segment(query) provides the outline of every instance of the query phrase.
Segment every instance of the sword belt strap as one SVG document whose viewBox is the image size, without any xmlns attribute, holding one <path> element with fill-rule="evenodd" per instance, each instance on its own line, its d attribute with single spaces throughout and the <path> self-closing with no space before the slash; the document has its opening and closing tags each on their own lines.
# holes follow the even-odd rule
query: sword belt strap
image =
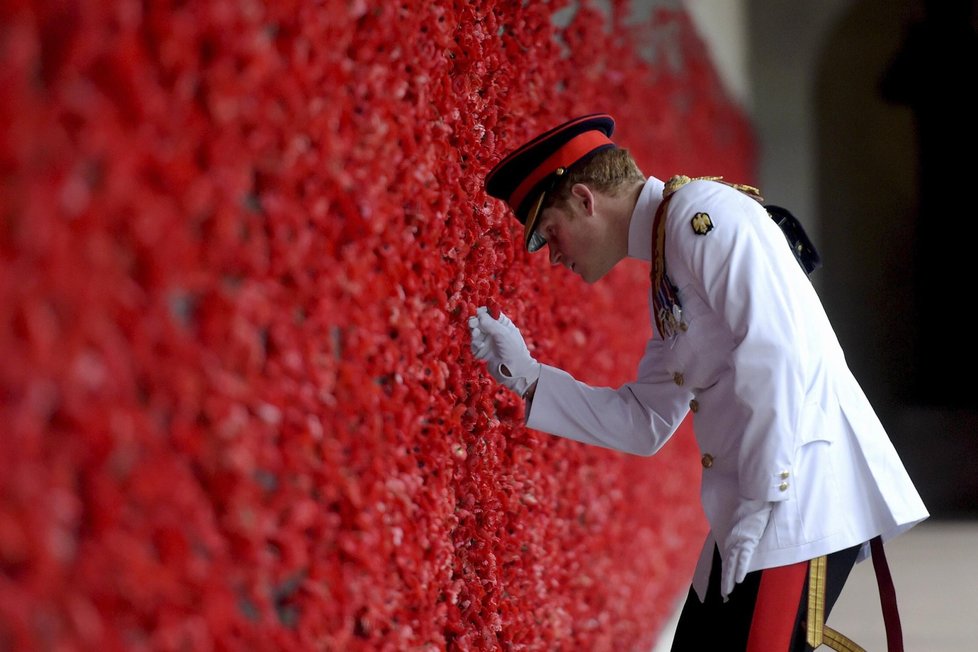
<svg viewBox="0 0 978 652">
<path fill-rule="evenodd" d="M 864 648 L 825 624 L 825 589 L 827 565 L 827 558 L 823 556 L 810 561 L 809 572 L 808 604 L 806 632 L 807 642 L 813 649 L 823 645 L 840 652 L 865 652 Z M 874 569 L 879 589 L 887 640 L 887 652 L 903 652 L 902 628 L 900 622 L 894 586 L 885 557 L 881 536 L 876 536 L 870 543 Z"/>
</svg>

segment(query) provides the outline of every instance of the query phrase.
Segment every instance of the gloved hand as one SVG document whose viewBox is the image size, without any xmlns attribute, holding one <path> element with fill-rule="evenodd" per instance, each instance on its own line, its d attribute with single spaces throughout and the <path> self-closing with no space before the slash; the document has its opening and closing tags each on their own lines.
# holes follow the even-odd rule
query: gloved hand
<svg viewBox="0 0 978 652">
<path fill-rule="evenodd" d="M 468 323 L 472 340 L 471 349 L 476 358 L 486 360 L 489 373 L 498 382 L 523 397 L 539 378 L 541 366 L 530 354 L 519 330 L 502 311 L 498 320 L 493 318 L 486 307 L 480 307 L 475 315 L 469 318 Z"/>
<path fill-rule="evenodd" d="M 773 506 L 771 501 L 742 501 L 735 511 L 730 534 L 722 548 L 723 553 L 720 591 L 724 602 L 737 584 L 743 581 L 757 545 L 768 524 Z"/>
</svg>

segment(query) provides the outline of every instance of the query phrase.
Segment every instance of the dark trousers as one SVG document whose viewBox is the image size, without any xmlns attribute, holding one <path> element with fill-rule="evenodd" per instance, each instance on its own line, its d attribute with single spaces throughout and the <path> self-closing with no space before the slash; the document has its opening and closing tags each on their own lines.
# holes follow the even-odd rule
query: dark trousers
<svg viewBox="0 0 978 652">
<path fill-rule="evenodd" d="M 790 646 L 783 648 L 783 652 L 810 652 L 814 649 L 807 645 L 805 626 L 808 602 L 807 563 L 796 569 L 791 580 L 792 568 L 770 569 L 749 573 L 743 582 L 737 585 L 725 603 L 720 596 L 721 561 L 719 553 L 715 548 L 706 600 L 702 603 L 691 588 L 682 611 L 671 650 L 675 652 L 701 652 L 705 650 L 722 650 L 726 652 L 748 651 L 748 641 L 756 648 L 758 639 L 770 631 L 790 631 Z M 826 619 L 839 596 L 853 566 L 859 550 L 857 546 L 828 555 L 826 564 L 825 615 Z M 766 649 L 762 652 L 782 652 L 782 650 Z"/>
</svg>

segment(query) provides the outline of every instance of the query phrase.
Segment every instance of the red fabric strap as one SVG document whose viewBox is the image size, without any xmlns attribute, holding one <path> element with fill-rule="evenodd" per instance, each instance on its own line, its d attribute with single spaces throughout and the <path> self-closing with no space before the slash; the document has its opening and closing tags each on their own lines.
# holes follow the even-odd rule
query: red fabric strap
<svg viewBox="0 0 978 652">
<path fill-rule="evenodd" d="M 547 176 L 562 167 L 567 168 L 595 149 L 613 142 L 604 133 L 597 131 L 586 131 L 573 138 L 558 149 L 532 171 L 526 177 L 512 193 L 507 201 L 514 211 L 518 211 L 521 203 L 534 186 Z"/>
<path fill-rule="evenodd" d="M 887 641 L 887 652 L 904 652 L 902 629 L 897 605 L 895 589 L 883 549 L 882 537 L 878 536 L 871 540 L 871 554 L 879 590 Z"/>
<path fill-rule="evenodd" d="M 789 650 L 792 641 L 798 608 L 810 564 L 807 561 L 761 571 L 761 577 L 748 639 L 747 652 L 771 652 L 777 650 Z"/>
</svg>

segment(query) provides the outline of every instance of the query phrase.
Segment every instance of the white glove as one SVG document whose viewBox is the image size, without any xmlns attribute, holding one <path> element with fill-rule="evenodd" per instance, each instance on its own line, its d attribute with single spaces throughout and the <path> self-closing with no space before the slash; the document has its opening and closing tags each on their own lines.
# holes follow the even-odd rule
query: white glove
<svg viewBox="0 0 978 652">
<path fill-rule="evenodd" d="M 472 340 L 471 349 L 476 358 L 486 360 L 489 373 L 498 382 L 523 397 L 539 378 L 541 366 L 531 355 L 518 328 L 501 312 L 498 320 L 493 318 L 486 307 L 480 307 L 475 315 L 469 318 L 468 323 Z"/>
<path fill-rule="evenodd" d="M 725 602 L 736 584 L 742 582 L 746 575 L 756 547 L 768 524 L 773 506 L 771 501 L 741 501 L 734 513 L 731 531 L 723 547 L 722 572 L 720 590 L 722 598 Z"/>
</svg>

